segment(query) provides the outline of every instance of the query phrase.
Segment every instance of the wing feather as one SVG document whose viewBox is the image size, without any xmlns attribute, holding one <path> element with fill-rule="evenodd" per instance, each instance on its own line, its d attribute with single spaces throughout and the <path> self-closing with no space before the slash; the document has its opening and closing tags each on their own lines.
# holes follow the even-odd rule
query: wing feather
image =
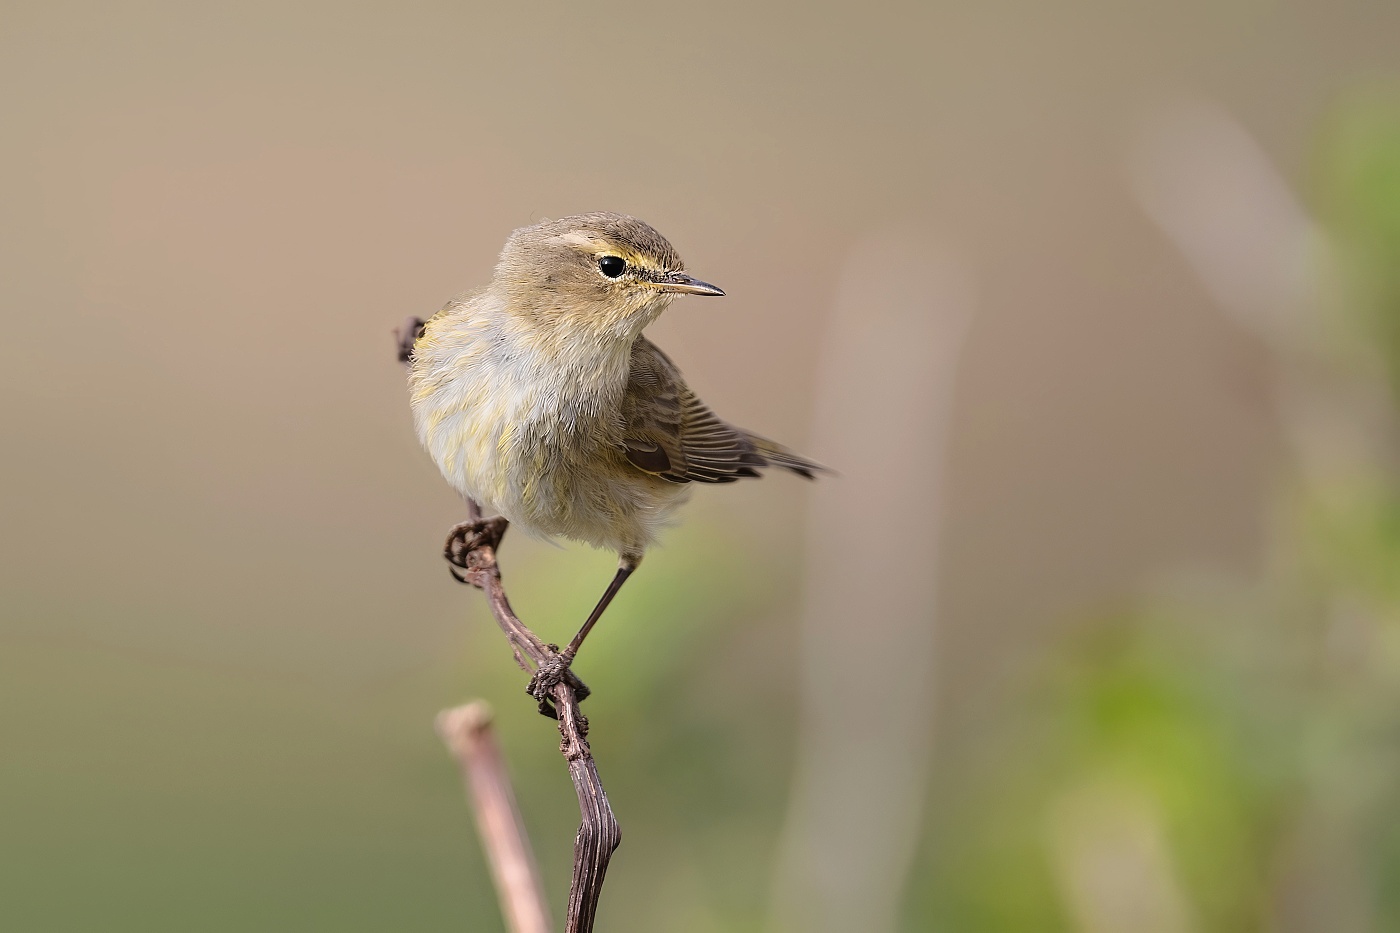
<svg viewBox="0 0 1400 933">
<path fill-rule="evenodd" d="M 759 469 L 775 464 L 811 479 L 823 467 L 785 448 L 722 421 L 691 391 L 670 359 L 645 337 L 639 337 L 632 347 L 629 383 L 622 407 L 624 452 L 628 461 L 638 469 L 671 482 L 727 483 L 760 475 Z"/>
</svg>

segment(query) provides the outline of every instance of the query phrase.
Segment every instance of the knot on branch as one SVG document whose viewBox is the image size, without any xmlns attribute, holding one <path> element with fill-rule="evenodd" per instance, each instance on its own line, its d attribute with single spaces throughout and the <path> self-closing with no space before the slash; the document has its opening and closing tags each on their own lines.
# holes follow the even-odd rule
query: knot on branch
<svg viewBox="0 0 1400 933">
<path fill-rule="evenodd" d="M 591 694 L 591 689 L 573 673 L 570 666 L 574 655 L 567 649 L 560 651 L 558 645 L 552 643 L 543 646 L 546 652 L 545 656 L 537 659 L 537 668 L 526 686 L 526 692 L 538 702 L 540 714 L 559 720 L 558 709 L 568 703 L 580 703 Z M 566 698 L 557 694 L 556 690 L 561 684 L 570 687 L 570 695 Z M 581 717 L 583 734 L 587 729 L 587 720 Z"/>
<path fill-rule="evenodd" d="M 574 728 L 566 728 L 561 725 L 560 730 L 561 735 L 560 748 L 561 753 L 566 760 L 570 762 L 587 759 L 591 760 L 591 747 L 587 740 L 589 724 L 587 717 L 577 710 L 576 704 L 572 718 Z"/>
</svg>

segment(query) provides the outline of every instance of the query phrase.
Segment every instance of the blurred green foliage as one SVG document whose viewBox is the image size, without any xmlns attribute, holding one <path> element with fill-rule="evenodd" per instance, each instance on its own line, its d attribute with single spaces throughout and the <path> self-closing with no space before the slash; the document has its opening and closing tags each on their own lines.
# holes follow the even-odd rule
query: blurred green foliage
<svg viewBox="0 0 1400 933">
<path fill-rule="evenodd" d="M 1400 260 L 1400 126 L 1396 96 L 1391 88 L 1357 95 L 1339 107 L 1332 130 L 1327 136 L 1321 168 L 1322 199 L 1330 235 L 1336 240 L 1345 271 L 1343 309 L 1361 320 L 1361 337 L 1384 354 L 1391 387 L 1400 389 Z"/>
<path fill-rule="evenodd" d="M 1028 694 L 1009 699 L 991 729 L 940 751 L 940 775 L 907 916 L 908 930 L 1262 930 L 1335 931 L 1400 929 L 1400 636 L 1400 423 L 1395 406 L 1400 379 L 1400 94 L 1372 93 L 1348 98 L 1338 107 L 1321 140 L 1317 208 L 1337 266 L 1320 303 L 1334 318 L 1317 330 L 1330 336 L 1277 364 L 1306 391 L 1390 399 L 1378 406 L 1328 407 L 1347 432 L 1364 437 L 1361 453 L 1316 451 L 1328 469 L 1290 469 L 1280 476 L 1271 564 L 1257 582 L 1218 582 L 1191 596 L 1178 594 L 1084 624 L 1064 639 L 1042 670 L 1027 672 Z M 1301 444 L 1326 444 L 1331 434 L 1313 438 L 1299 425 Z"/>
<path fill-rule="evenodd" d="M 430 725 L 434 711 L 476 696 L 489 698 L 556 915 L 563 917 L 578 812 L 552 721 L 537 715 L 508 649 L 477 594 L 453 584 L 437 572 L 445 613 L 459 612 L 468 643 L 438 667 L 352 688 L 271 677 L 256 683 L 213 662 L 204 669 L 62 642 L 24 644 L 0 654 L 0 731 L 27 753 L 0 757 L 0 785 L 6 798 L 0 849 L 0 928 L 7 931 L 502 930 L 498 907 L 456 770 Z M 764 659 L 783 654 L 782 627 L 765 620 L 772 590 L 762 580 L 791 591 L 793 567 L 761 567 L 726 545 L 721 531 L 696 520 L 675 533 L 622 593 L 578 666 L 581 675 L 607 687 L 585 705 L 602 774 L 627 836 L 613 864 L 600 922 L 604 929 L 754 930 L 767 905 L 768 867 L 784 811 L 794 718 L 791 676 L 766 672 Z M 610 555 L 570 555 L 515 535 L 501 557 L 509 582 L 549 578 L 550 587 L 512 586 L 515 607 L 547 637 L 564 640 L 612 574 Z M 687 904 L 678 925 L 674 904 Z"/>
</svg>

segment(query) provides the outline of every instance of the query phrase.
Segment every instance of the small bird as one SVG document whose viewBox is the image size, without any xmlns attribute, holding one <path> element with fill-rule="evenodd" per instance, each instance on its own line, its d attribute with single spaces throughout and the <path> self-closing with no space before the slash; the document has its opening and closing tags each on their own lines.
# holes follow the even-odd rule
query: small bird
<svg viewBox="0 0 1400 933">
<path fill-rule="evenodd" d="M 810 479 L 824 468 L 778 444 L 720 420 L 686 384 L 674 363 L 641 333 L 680 295 L 724 296 L 722 289 L 689 275 L 673 246 L 651 226 L 625 214 L 596 212 L 549 220 L 514 231 L 506 242 L 488 287 L 456 297 L 423 326 L 411 350 L 409 383 L 417 436 L 450 484 L 489 515 L 497 514 L 537 536 L 572 539 L 619 554 L 619 568 L 591 615 L 546 672 L 555 683 L 573 660 L 587 635 L 695 483 L 729 483 L 774 465 Z"/>
</svg>

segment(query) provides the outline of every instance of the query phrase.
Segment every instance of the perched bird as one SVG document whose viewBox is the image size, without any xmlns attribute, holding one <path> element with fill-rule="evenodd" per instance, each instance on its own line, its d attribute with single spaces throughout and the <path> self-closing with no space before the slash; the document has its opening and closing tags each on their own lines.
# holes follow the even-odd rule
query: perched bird
<svg viewBox="0 0 1400 933">
<path fill-rule="evenodd" d="M 775 465 L 811 479 L 822 467 L 780 445 L 722 421 L 692 392 L 671 360 L 641 334 L 679 295 L 723 296 L 723 290 L 689 275 L 671 244 L 648 224 L 620 213 L 596 212 L 547 221 L 516 230 L 506 242 L 488 287 L 455 298 L 424 325 L 411 351 L 409 384 L 417 435 L 450 484 L 489 515 L 497 514 L 537 536 L 570 538 L 619 553 L 619 567 L 610 585 L 551 673 L 556 677 L 569 666 L 586 636 L 695 483 L 728 483 Z"/>
</svg>

